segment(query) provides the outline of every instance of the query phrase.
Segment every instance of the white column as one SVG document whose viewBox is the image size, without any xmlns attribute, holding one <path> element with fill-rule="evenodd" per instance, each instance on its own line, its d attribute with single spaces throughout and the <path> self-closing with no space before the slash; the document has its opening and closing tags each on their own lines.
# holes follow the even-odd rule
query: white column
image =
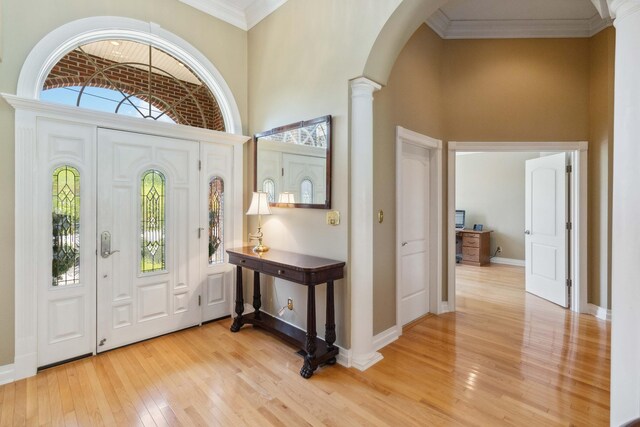
<svg viewBox="0 0 640 427">
<path fill-rule="evenodd" d="M 613 199 L 612 232 L 612 307 L 611 390 L 611 425 L 618 425 L 640 416 L 640 204 L 640 0 L 608 0 L 616 28 L 615 79 Z"/>
<path fill-rule="evenodd" d="M 363 371 L 382 359 L 382 355 L 374 350 L 373 345 L 373 189 L 373 92 L 380 89 L 381 85 L 362 77 L 351 81 L 351 144 L 350 161 L 351 171 L 350 244 L 351 322 L 351 339 L 352 365 Z"/>
</svg>

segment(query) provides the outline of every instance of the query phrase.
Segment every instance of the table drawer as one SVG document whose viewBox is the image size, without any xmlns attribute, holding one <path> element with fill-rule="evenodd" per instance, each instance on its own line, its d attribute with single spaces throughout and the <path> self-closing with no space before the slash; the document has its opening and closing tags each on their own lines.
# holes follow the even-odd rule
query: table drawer
<svg viewBox="0 0 640 427">
<path fill-rule="evenodd" d="M 256 270 L 260 270 L 260 266 L 261 264 L 259 261 L 237 257 L 230 255 L 230 262 L 233 264 L 250 269 Z"/>
<path fill-rule="evenodd" d="M 280 278 L 293 281 L 302 282 L 304 279 L 304 272 L 291 269 L 284 267 L 278 267 L 266 264 L 265 264 L 262 271 L 267 274 Z"/>
<path fill-rule="evenodd" d="M 480 239 L 478 235 L 464 235 L 463 238 L 463 245 L 464 247 L 468 247 L 479 248 L 480 246 Z"/>
<path fill-rule="evenodd" d="M 477 261 L 479 260 L 479 248 L 465 247 L 463 247 L 463 258 L 464 260 Z"/>
</svg>

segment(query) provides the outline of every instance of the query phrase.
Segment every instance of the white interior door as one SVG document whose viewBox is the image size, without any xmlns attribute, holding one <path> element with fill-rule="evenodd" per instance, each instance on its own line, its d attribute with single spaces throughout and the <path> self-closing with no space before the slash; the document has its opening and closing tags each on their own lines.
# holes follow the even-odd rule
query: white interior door
<svg viewBox="0 0 640 427">
<path fill-rule="evenodd" d="M 37 149 L 36 192 L 36 208 L 33 224 L 36 230 L 37 239 L 34 243 L 33 264 L 37 268 L 38 334 L 38 367 L 44 366 L 95 352 L 95 343 L 95 168 L 96 127 L 42 119 L 38 121 Z"/>
<path fill-rule="evenodd" d="M 400 294 L 400 318 L 403 325 L 424 315 L 429 312 L 429 282 L 431 275 L 429 264 L 430 212 L 429 205 L 431 184 L 430 179 L 430 151 L 424 148 L 405 143 L 402 148 L 401 175 L 402 184 L 398 195 L 401 199 L 399 202 L 401 222 L 399 241 L 400 261 L 400 275 L 399 280 Z"/>
<path fill-rule="evenodd" d="M 98 132 L 98 166 L 97 229 L 99 241 L 97 270 L 98 282 L 97 352 L 103 351 L 194 325 L 200 324 L 198 263 L 199 257 L 198 228 L 199 174 L 198 170 L 199 146 L 197 142 L 101 129 Z M 108 237 L 111 245 L 102 245 L 102 240 Z"/>
<path fill-rule="evenodd" d="M 526 291 L 567 308 L 568 306 L 567 265 L 568 238 L 566 229 L 567 215 L 567 188 L 566 157 L 563 153 L 526 161 L 526 198 L 525 225 Z"/>
<path fill-rule="evenodd" d="M 225 251 L 233 240 L 233 232 L 235 224 L 233 199 L 235 194 L 233 175 L 234 154 L 232 146 L 209 143 L 202 143 L 201 148 L 202 169 L 201 178 L 200 212 L 202 232 L 200 242 L 200 276 L 202 280 L 202 322 L 220 318 L 231 314 L 232 295 L 231 291 L 234 278 L 234 270 L 232 265 L 228 264 L 228 257 Z"/>
</svg>

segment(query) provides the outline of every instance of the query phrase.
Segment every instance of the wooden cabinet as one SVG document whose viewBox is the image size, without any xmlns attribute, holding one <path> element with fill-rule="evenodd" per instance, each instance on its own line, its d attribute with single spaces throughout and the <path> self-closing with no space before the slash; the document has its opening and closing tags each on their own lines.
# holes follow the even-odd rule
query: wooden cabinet
<svg viewBox="0 0 640 427">
<path fill-rule="evenodd" d="M 462 263 L 477 266 L 482 266 L 490 263 L 490 235 L 491 231 L 484 231 L 462 230 L 457 232 L 462 242 Z"/>
</svg>

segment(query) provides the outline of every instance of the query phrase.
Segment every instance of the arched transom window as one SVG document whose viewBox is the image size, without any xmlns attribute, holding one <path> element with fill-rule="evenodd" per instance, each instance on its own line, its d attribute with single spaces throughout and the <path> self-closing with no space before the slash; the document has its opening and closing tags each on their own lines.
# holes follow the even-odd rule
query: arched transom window
<svg viewBox="0 0 640 427">
<path fill-rule="evenodd" d="M 54 66 L 45 80 L 40 97 L 43 100 L 97 110 L 221 131 L 226 131 L 222 113 L 217 101 L 209 88 L 190 68 L 169 54 L 151 45 L 127 40 L 102 40 L 81 45 L 69 52 Z"/>
</svg>

